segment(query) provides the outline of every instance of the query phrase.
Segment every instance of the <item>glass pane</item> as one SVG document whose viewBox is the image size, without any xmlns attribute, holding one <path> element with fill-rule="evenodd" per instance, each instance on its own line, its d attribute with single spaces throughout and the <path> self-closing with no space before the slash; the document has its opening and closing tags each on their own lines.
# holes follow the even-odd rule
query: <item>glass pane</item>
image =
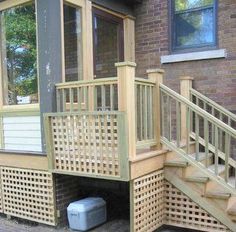
<svg viewBox="0 0 236 232">
<path fill-rule="evenodd" d="M 3 73 L 4 99 L 4 103 L 10 105 L 21 104 L 38 103 L 37 71 L 37 62 L 36 39 L 36 26 L 35 7 L 34 3 L 29 5 L 19 6 L 1 12 L 1 48 Z"/>
<path fill-rule="evenodd" d="M 209 6 L 213 5 L 214 1 L 215 0 L 175 0 L 175 11 L 180 11 L 194 8 L 201 7 Z"/>
<path fill-rule="evenodd" d="M 82 50 L 82 30 L 81 13 L 81 9 L 68 5 L 64 5 L 64 35 L 65 57 L 65 77 L 66 81 L 75 81 L 82 80 L 83 67 Z"/>
<path fill-rule="evenodd" d="M 213 13 L 213 9 L 208 9 L 189 13 L 177 14 L 174 22 L 175 24 L 176 37 L 175 46 L 178 47 L 191 46 L 202 45 L 212 43 L 214 43 Z"/>
<path fill-rule="evenodd" d="M 119 62 L 120 58 L 120 41 L 121 43 L 119 36 L 119 24 L 105 19 L 97 16 L 95 16 L 94 21 L 94 35 L 95 57 L 95 78 L 113 77 L 117 75 L 115 65 L 116 62 Z"/>
</svg>

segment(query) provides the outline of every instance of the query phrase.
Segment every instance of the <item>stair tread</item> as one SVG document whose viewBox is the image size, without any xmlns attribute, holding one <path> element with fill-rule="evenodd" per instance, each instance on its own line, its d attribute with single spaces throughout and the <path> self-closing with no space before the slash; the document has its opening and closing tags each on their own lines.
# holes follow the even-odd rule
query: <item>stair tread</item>
<svg viewBox="0 0 236 232">
<path fill-rule="evenodd" d="M 225 166 L 220 164 L 218 164 L 218 174 L 222 174 L 220 173 L 224 172 L 225 168 Z M 213 164 L 214 165 L 210 165 L 208 168 L 208 170 L 214 173 L 215 173 L 215 165 Z"/>
<path fill-rule="evenodd" d="M 210 187 L 212 188 L 206 191 L 206 196 L 211 197 L 211 196 L 219 198 L 226 199 L 230 197 L 231 195 L 231 194 L 228 190 L 224 188 L 220 185 L 215 185 L 214 187 Z"/>
<path fill-rule="evenodd" d="M 189 182 L 206 183 L 207 183 L 209 179 L 208 177 L 198 176 L 191 176 L 193 175 L 185 177 L 185 180 Z"/>
<path fill-rule="evenodd" d="M 205 152 L 199 152 L 198 155 L 198 161 L 201 161 L 205 160 L 206 156 Z M 190 155 L 194 160 L 196 156 L 196 153 L 194 153 Z M 212 157 L 213 155 L 214 154 L 210 153 L 208 154 L 208 158 Z"/>
<path fill-rule="evenodd" d="M 166 166 L 173 166 L 180 167 L 184 167 L 188 166 L 188 162 L 183 160 L 174 160 L 170 161 L 166 161 L 164 164 Z"/>
</svg>

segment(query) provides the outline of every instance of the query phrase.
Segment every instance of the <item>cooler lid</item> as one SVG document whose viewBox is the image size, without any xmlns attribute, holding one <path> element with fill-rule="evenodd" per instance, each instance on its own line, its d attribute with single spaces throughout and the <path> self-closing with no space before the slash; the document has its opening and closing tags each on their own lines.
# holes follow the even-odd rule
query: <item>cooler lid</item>
<svg viewBox="0 0 236 232">
<path fill-rule="evenodd" d="M 81 200 L 70 203 L 70 204 L 67 209 L 70 210 L 82 212 L 84 212 L 92 210 L 96 208 L 99 208 L 105 205 L 107 203 L 101 198 L 90 197 Z"/>
</svg>

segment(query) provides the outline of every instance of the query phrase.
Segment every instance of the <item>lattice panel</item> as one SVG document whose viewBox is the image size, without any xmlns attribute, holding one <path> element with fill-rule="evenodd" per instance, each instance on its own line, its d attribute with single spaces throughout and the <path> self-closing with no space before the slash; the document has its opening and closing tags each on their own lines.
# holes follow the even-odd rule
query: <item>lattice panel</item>
<svg viewBox="0 0 236 232">
<path fill-rule="evenodd" d="M 180 191 L 173 186 L 169 182 L 165 181 L 165 211 L 166 219 L 165 224 L 169 225 L 198 230 L 205 231 L 215 231 L 213 232 L 222 231 L 229 231 L 224 225 L 214 218 L 201 208 L 189 198 Z"/>
<path fill-rule="evenodd" d="M 10 215 L 29 220 L 51 225 L 56 225 L 55 219 L 54 198 L 53 180 L 51 174 L 47 172 L 13 168 L 1 167 L 2 192 L 3 196 L 3 201 L 4 213 Z"/>
<path fill-rule="evenodd" d="M 132 195 L 133 203 L 132 201 L 133 207 L 133 214 L 134 214 L 132 218 L 133 222 L 133 232 L 151 232 L 155 230 L 161 226 L 164 222 L 164 178 L 163 169 L 144 176 L 137 179 L 132 182 L 133 192 L 133 197 Z"/>
<path fill-rule="evenodd" d="M 57 171 L 82 173 L 94 175 L 101 175 L 119 177 L 120 175 L 120 155 L 118 151 L 118 123 L 116 114 L 96 114 L 98 115 L 90 114 L 86 114 L 82 115 L 62 116 L 55 116 L 51 118 L 51 123 L 54 152 L 54 169 Z"/>
</svg>

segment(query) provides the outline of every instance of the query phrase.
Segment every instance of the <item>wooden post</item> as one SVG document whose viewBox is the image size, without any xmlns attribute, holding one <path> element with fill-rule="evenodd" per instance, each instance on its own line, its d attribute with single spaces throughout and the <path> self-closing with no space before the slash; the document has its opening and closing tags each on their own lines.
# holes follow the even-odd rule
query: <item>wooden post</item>
<svg viewBox="0 0 236 232">
<path fill-rule="evenodd" d="M 180 78 L 180 94 L 189 100 L 190 100 L 190 90 L 192 87 L 192 83 L 194 79 L 194 78 L 187 76 L 183 76 L 181 77 Z M 186 117 L 186 107 L 183 105 L 181 105 L 181 141 L 186 141 L 187 136 Z"/>
<path fill-rule="evenodd" d="M 135 60 L 135 18 L 131 16 L 126 16 L 126 17 L 124 20 L 124 60 L 126 61 L 130 61 L 134 62 Z"/>
<path fill-rule="evenodd" d="M 155 136 L 157 143 L 158 144 L 154 147 L 152 148 L 155 149 L 160 150 L 161 148 L 161 144 L 160 140 L 161 134 L 161 117 L 160 92 L 160 84 L 164 83 L 163 82 L 163 80 L 164 70 L 160 69 L 149 69 L 148 71 L 147 69 L 148 79 L 151 81 L 155 81 L 156 83 L 156 88 L 154 91 L 154 105 L 153 103 L 154 110 L 153 108 L 154 114 L 154 128 Z"/>
<path fill-rule="evenodd" d="M 129 157 L 130 159 L 134 159 L 136 156 L 136 133 L 135 112 L 136 114 L 135 105 L 135 70 L 136 64 L 132 62 L 120 62 L 122 63 L 117 63 L 115 64 L 117 68 L 118 78 L 118 105 L 119 111 L 122 111 L 126 113 L 127 117 L 128 136 L 129 146 L 128 145 Z"/>
</svg>

